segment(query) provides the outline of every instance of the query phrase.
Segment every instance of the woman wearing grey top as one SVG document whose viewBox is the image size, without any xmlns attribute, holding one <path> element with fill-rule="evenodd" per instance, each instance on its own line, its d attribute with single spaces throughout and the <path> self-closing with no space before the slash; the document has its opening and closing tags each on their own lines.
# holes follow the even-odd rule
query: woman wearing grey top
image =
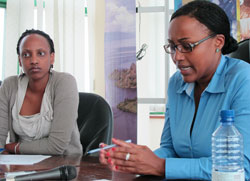
<svg viewBox="0 0 250 181">
<path fill-rule="evenodd" d="M 77 117 L 77 112 L 79 99 L 77 87 L 74 77 L 66 73 L 60 73 L 52 70 L 54 59 L 54 44 L 50 37 L 45 33 L 40 30 L 26 30 L 21 36 L 17 44 L 17 52 L 20 66 L 22 67 L 23 73 L 18 76 L 12 76 L 4 80 L 0 90 L 0 147 L 5 147 L 6 152 L 20 154 L 38 154 L 61 155 L 82 154 L 82 149 L 79 132 L 76 121 Z M 6 139 L 9 130 L 10 134 L 10 143 L 6 144 Z"/>
</svg>

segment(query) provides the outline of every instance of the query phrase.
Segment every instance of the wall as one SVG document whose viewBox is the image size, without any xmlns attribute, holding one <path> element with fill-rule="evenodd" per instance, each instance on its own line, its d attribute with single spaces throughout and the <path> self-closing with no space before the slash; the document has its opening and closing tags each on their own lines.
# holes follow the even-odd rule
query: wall
<svg viewBox="0 0 250 181">
<path fill-rule="evenodd" d="M 94 92 L 102 96 L 103 97 L 105 97 L 105 88 L 104 69 L 104 37 L 105 17 L 105 0 L 96 0 L 97 5 L 94 7 L 96 8 L 95 11 L 98 12 L 96 17 L 95 18 L 95 34 L 96 39 L 95 40 L 95 49 L 96 49 L 94 61 L 95 61 L 95 67 Z"/>
</svg>

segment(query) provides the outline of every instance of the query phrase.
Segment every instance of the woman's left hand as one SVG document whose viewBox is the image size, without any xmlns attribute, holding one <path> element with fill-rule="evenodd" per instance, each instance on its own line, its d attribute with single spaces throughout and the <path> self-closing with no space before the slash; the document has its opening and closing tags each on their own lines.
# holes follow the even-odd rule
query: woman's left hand
<svg viewBox="0 0 250 181">
<path fill-rule="evenodd" d="M 118 145 L 118 147 L 115 147 L 109 151 L 108 162 L 111 169 L 115 171 L 119 171 L 124 172 L 138 174 L 151 175 L 164 176 L 165 174 L 165 159 L 162 159 L 158 157 L 146 146 L 142 146 L 131 143 L 127 143 L 123 141 L 116 139 L 112 139 L 113 143 Z"/>
</svg>

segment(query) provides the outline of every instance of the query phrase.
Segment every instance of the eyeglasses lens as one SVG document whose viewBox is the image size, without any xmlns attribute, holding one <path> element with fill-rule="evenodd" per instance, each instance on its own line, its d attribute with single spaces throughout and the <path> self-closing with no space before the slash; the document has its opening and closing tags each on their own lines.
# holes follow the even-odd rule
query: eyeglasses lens
<svg viewBox="0 0 250 181">
<path fill-rule="evenodd" d="M 186 43 L 184 43 L 176 45 L 170 43 L 166 45 L 164 45 L 165 52 L 171 54 L 175 54 L 177 48 L 179 52 L 183 53 L 187 53 L 192 51 L 192 46 L 191 48 L 190 44 Z"/>
</svg>

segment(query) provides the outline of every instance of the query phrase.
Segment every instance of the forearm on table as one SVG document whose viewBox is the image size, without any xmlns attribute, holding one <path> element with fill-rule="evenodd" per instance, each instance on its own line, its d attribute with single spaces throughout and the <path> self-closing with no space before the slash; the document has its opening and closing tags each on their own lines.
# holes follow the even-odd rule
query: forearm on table
<svg viewBox="0 0 250 181">
<path fill-rule="evenodd" d="M 27 142 L 20 143 L 19 148 L 20 155 L 21 154 L 40 154 L 57 155 L 62 155 L 66 149 L 69 143 L 69 141 L 55 140 L 47 138 L 43 138 L 43 139 Z"/>
<path fill-rule="evenodd" d="M 165 167 L 165 178 L 168 179 L 190 179 L 207 180 L 211 180 L 211 176 L 212 162 L 211 157 L 204 157 L 202 158 L 166 158 Z"/>
</svg>

